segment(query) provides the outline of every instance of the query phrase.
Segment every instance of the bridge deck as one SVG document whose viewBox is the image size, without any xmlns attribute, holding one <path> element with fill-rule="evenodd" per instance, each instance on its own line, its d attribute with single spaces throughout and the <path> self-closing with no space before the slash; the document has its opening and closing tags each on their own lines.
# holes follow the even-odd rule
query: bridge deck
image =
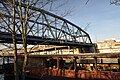
<svg viewBox="0 0 120 80">
<path fill-rule="evenodd" d="M 54 39 L 50 38 L 46 38 L 35 36 L 28 35 L 27 38 L 27 44 L 35 45 L 36 44 L 49 45 L 57 45 L 61 46 L 59 45 L 64 46 L 64 45 L 68 46 L 66 45 L 71 46 L 86 46 L 90 47 L 88 46 L 92 47 L 94 45 L 90 43 L 76 42 L 66 40 Z M 12 39 L 12 34 L 10 33 L 4 32 L 0 32 L 0 43 L 12 43 L 13 42 Z M 17 43 L 22 44 L 22 35 L 21 34 L 17 34 L 16 37 L 16 39 Z"/>
<path fill-rule="evenodd" d="M 47 57 L 65 57 L 72 58 L 76 57 L 81 58 L 119 58 L 120 57 L 120 53 L 82 53 L 80 54 L 58 54 L 44 55 L 28 55 L 28 57 L 42 57 L 40 58 L 44 57 L 42 58 Z M 3 56 L 6 57 L 14 57 L 12 56 Z M 19 57 L 22 57 L 22 55 L 19 55 Z M 4 57 L 2 56 L 0 56 L 0 57 Z"/>
</svg>

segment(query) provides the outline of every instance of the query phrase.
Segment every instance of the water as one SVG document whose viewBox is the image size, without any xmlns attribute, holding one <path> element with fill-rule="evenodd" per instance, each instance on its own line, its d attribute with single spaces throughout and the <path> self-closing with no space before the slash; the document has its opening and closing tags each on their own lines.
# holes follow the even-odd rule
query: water
<svg viewBox="0 0 120 80">
<path fill-rule="evenodd" d="M 4 80 L 4 74 L 0 74 L 0 80 Z"/>
</svg>

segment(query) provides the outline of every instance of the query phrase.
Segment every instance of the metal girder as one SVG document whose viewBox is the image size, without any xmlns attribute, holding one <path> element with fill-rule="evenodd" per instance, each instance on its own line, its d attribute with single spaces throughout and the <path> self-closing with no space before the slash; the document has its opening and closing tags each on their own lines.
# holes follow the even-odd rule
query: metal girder
<svg viewBox="0 0 120 80">
<path fill-rule="evenodd" d="M 27 44 L 40 44 L 40 43 L 44 44 L 48 44 L 67 45 L 74 45 L 79 46 L 83 45 L 90 46 L 92 45 L 92 42 L 88 33 L 83 30 L 78 26 L 65 19 L 61 17 L 44 10 L 39 8 L 37 8 L 33 6 L 29 6 L 29 10 L 30 9 L 32 13 L 29 13 L 33 15 L 31 15 L 28 20 L 28 26 L 25 26 L 28 28 L 27 33 Z M 8 28 L 10 28 L 9 30 L 5 30 L 5 28 L 3 27 L 1 27 L 0 39 L 1 40 L 0 42 L 8 42 L 8 43 L 12 42 L 11 33 L 11 31 L 10 33 L 12 22 L 9 26 Z M 20 18 L 18 12 L 19 14 L 19 10 L 17 10 L 16 21 L 15 26 L 16 24 L 16 32 L 17 38 L 16 36 L 17 42 L 18 43 L 22 43 L 21 35 L 22 29 L 20 25 Z M 1 26 L 2 26 L 3 23 L 6 26 L 8 26 L 7 22 L 8 22 L 10 23 L 12 16 L 10 15 L 10 11 L 1 11 L 0 13 L 0 17 L 3 17 L 6 22 L 6 23 L 3 21 L 0 25 Z M 9 9 L 4 1 L 5 0 L 1 0 L 0 3 L 5 10 L 7 10 Z M 27 5 L 22 3 L 21 5 L 23 8 L 27 8 Z M 16 2 L 16 7 L 20 5 L 18 4 L 20 3 Z M 4 36 L 7 36 L 7 38 L 2 37 Z M 8 41 L 7 41 L 9 38 L 10 36 L 10 40 Z M 22 19 L 24 22 L 24 17 Z M 3 19 L 0 19 L 0 20 L 4 20 Z M 8 20 L 9 18 L 9 21 Z M 6 40 L 3 40 L 4 39 Z"/>
<path fill-rule="evenodd" d="M 41 37 L 28 35 L 27 38 L 27 44 L 35 45 L 36 44 L 42 44 L 55 45 L 59 45 L 57 46 L 62 45 L 68 46 L 66 45 L 71 46 L 91 46 L 93 45 L 89 43 L 88 45 L 88 43 L 84 44 L 85 43 L 74 42 L 62 40 L 57 40 L 50 38 L 43 38 Z M 1 32 L 0 33 L 0 42 L 3 43 L 12 43 L 12 34 L 11 33 Z M 16 36 L 16 40 L 18 44 L 22 44 L 22 35 L 21 34 L 17 34 Z"/>
</svg>

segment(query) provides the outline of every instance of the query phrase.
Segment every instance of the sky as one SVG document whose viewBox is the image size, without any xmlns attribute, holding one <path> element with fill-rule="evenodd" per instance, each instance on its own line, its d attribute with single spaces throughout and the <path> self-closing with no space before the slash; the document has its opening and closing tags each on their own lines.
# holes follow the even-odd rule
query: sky
<svg viewBox="0 0 120 80">
<path fill-rule="evenodd" d="M 59 12 L 62 12 L 66 10 L 71 10 L 71 11 L 70 15 L 69 15 L 64 18 L 72 22 L 77 25 L 83 29 L 84 29 L 86 25 L 87 26 L 88 23 L 89 25 L 90 26 L 86 28 L 88 29 L 84 31 L 88 32 L 93 42 L 97 42 L 106 40 L 113 39 L 120 40 L 120 28 L 119 30 L 120 24 L 120 6 L 112 5 L 110 5 L 110 0 L 89 0 L 89 1 L 86 6 L 85 4 L 87 0 L 68 0 L 68 1 L 64 6 L 60 7 Z M 59 4 L 64 3 L 65 0 L 60 0 Z"/>
</svg>

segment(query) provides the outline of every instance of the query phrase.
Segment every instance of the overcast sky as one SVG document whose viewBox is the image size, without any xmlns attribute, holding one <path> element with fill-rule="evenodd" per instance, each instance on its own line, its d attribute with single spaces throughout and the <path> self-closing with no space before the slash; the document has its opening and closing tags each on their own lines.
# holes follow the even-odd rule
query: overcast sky
<svg viewBox="0 0 120 80">
<path fill-rule="evenodd" d="M 120 6 L 112 5 L 110 5 L 110 0 L 90 0 L 87 4 L 86 6 L 85 4 L 87 0 L 68 0 L 68 2 L 65 6 L 61 7 L 62 8 L 58 11 L 64 11 L 64 9 L 68 10 L 72 10 L 71 15 L 71 16 L 64 17 L 68 20 L 74 23 L 79 26 L 83 29 L 84 29 L 86 25 L 90 23 L 89 28 L 88 26 L 87 31 L 90 35 L 93 42 L 106 40 L 107 39 L 119 39 L 120 41 Z M 65 1 L 66 0 L 60 0 L 61 3 Z"/>
</svg>

